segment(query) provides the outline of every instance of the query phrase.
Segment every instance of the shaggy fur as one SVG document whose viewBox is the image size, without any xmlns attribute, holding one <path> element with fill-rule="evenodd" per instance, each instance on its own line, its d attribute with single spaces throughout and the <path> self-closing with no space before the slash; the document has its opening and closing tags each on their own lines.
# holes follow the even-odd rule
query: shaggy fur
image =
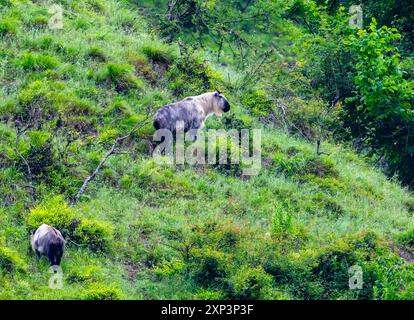
<svg viewBox="0 0 414 320">
<path fill-rule="evenodd" d="M 64 239 L 60 231 L 46 224 L 42 224 L 31 237 L 31 244 L 32 248 L 36 254 L 40 257 L 42 255 L 47 256 L 52 266 L 55 265 L 60 265 L 64 249 Z"/>
<path fill-rule="evenodd" d="M 226 98 L 220 92 L 216 91 L 217 92 L 209 92 L 196 96 L 188 97 L 180 101 L 164 106 L 158 110 L 154 117 L 153 125 L 156 130 L 161 129 L 166 129 L 175 132 L 176 130 L 177 121 L 184 121 L 184 133 L 192 129 L 201 129 L 204 125 L 205 120 L 211 115 L 214 114 L 221 116 L 223 112 L 228 112 L 230 109 L 230 105 Z"/>
</svg>

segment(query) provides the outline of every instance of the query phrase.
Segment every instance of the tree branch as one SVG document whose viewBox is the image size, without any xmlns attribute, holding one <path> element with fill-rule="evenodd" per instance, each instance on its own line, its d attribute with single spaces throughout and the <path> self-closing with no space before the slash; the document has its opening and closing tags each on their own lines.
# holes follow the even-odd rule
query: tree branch
<svg viewBox="0 0 414 320">
<path fill-rule="evenodd" d="M 23 161 L 27 169 L 27 176 L 30 183 L 32 182 L 32 174 L 30 166 L 28 162 L 24 156 L 20 153 L 18 149 L 19 145 L 20 137 L 29 129 L 31 125 L 30 123 L 25 127 L 20 127 L 21 123 L 18 119 L 15 123 L 16 129 L 16 137 L 14 150 L 22 161 Z"/>
<path fill-rule="evenodd" d="M 151 115 L 148 115 L 143 122 L 137 122 L 133 129 L 127 134 L 123 136 L 117 137 L 115 141 L 112 145 L 110 149 L 104 156 L 99 163 L 93 172 L 84 181 L 81 187 L 73 199 L 70 205 L 75 205 L 81 196 L 85 191 L 88 185 L 97 175 L 105 163 L 111 155 L 122 154 L 117 150 L 117 146 L 123 141 L 128 138 L 137 131 L 147 124 L 151 118 Z"/>
</svg>

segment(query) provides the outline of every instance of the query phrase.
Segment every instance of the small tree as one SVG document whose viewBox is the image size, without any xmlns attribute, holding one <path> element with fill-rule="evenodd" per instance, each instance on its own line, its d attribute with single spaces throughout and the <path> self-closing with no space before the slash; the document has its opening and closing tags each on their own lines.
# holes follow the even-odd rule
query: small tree
<svg viewBox="0 0 414 320">
<path fill-rule="evenodd" d="M 401 37 L 397 29 L 384 26 L 377 30 L 377 22 L 373 19 L 368 30 L 360 29 L 356 35 L 351 35 L 346 43 L 352 50 L 356 60 L 354 82 L 355 80 L 355 95 L 347 100 L 350 108 L 349 113 L 353 119 L 351 127 L 355 135 L 360 137 L 370 147 L 371 151 L 385 158 L 392 173 L 398 172 L 406 183 L 413 184 L 414 174 L 412 170 L 414 166 L 414 136 L 413 83 L 405 79 L 400 66 L 400 56 L 394 42 Z"/>
</svg>

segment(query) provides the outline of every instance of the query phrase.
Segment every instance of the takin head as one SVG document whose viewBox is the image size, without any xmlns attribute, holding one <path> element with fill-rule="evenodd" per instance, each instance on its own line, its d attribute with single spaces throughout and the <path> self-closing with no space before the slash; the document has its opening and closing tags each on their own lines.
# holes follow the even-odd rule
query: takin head
<svg viewBox="0 0 414 320">
<path fill-rule="evenodd" d="M 224 95 L 217 89 L 216 90 L 213 94 L 213 98 L 214 112 L 217 114 L 226 113 L 230 111 L 230 105 L 228 101 Z"/>
</svg>

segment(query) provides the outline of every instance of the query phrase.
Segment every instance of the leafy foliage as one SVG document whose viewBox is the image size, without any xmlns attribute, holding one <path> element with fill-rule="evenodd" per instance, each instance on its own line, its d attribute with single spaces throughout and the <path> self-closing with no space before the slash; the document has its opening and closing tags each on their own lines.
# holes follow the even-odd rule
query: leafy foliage
<svg viewBox="0 0 414 320">
<path fill-rule="evenodd" d="M 64 27 L 55 31 L 47 28 L 49 1 L 0 1 L 0 240 L 0 299 L 348 299 L 411 299 L 414 286 L 412 265 L 404 262 L 412 257 L 413 194 L 372 166 L 372 159 L 355 153 L 349 144 L 357 142 L 358 150 L 386 151 L 387 157 L 378 164 L 407 178 L 411 162 L 403 141 L 408 135 L 410 93 L 413 65 L 407 43 L 411 18 L 399 11 L 396 21 L 389 13 L 395 2 L 387 1 L 380 11 L 372 1 L 367 13 L 378 16 L 379 25 L 358 32 L 348 25 L 347 10 L 336 1 L 275 0 L 205 1 L 194 0 L 124 1 L 59 1 L 64 10 Z M 196 95 L 218 87 L 230 101 L 231 111 L 221 118 L 209 117 L 205 129 L 262 129 L 262 161 L 257 176 L 242 176 L 246 163 L 197 166 L 161 164 L 151 157 L 153 127 L 149 123 L 121 142 L 76 204 L 70 204 L 82 184 L 104 157 L 118 136 L 122 136 L 159 107 L 189 95 Z M 29 253 L 29 233 L 44 223 L 60 228 L 67 242 L 62 262 L 64 291 L 48 288 L 49 264 Z M 349 290 L 349 268 L 352 264 L 362 267 L 364 285 L 361 290 Z M 240 153 L 239 145 L 219 138 L 216 147 Z M 398 33 L 390 26 L 403 27 Z M 380 137 L 387 131 L 392 137 Z M 387 18 L 391 25 L 382 27 Z"/>
<path fill-rule="evenodd" d="M 409 169 L 414 162 L 414 150 L 411 142 L 414 138 L 412 131 L 414 120 L 414 112 L 412 107 L 414 100 L 413 90 L 414 82 L 405 79 L 399 60 L 399 55 L 392 43 L 401 37 L 395 28 L 382 27 L 378 30 L 375 20 L 370 25 L 369 31 L 360 30 L 357 37 L 350 37 L 349 43 L 356 55 L 357 59 L 355 81 L 357 95 L 347 100 L 356 106 L 356 112 L 350 112 L 353 116 L 357 111 L 362 111 L 361 123 L 353 130 L 359 133 L 375 153 L 386 156 L 392 171 L 399 171 L 403 180 L 411 184 L 414 178 Z"/>
</svg>

